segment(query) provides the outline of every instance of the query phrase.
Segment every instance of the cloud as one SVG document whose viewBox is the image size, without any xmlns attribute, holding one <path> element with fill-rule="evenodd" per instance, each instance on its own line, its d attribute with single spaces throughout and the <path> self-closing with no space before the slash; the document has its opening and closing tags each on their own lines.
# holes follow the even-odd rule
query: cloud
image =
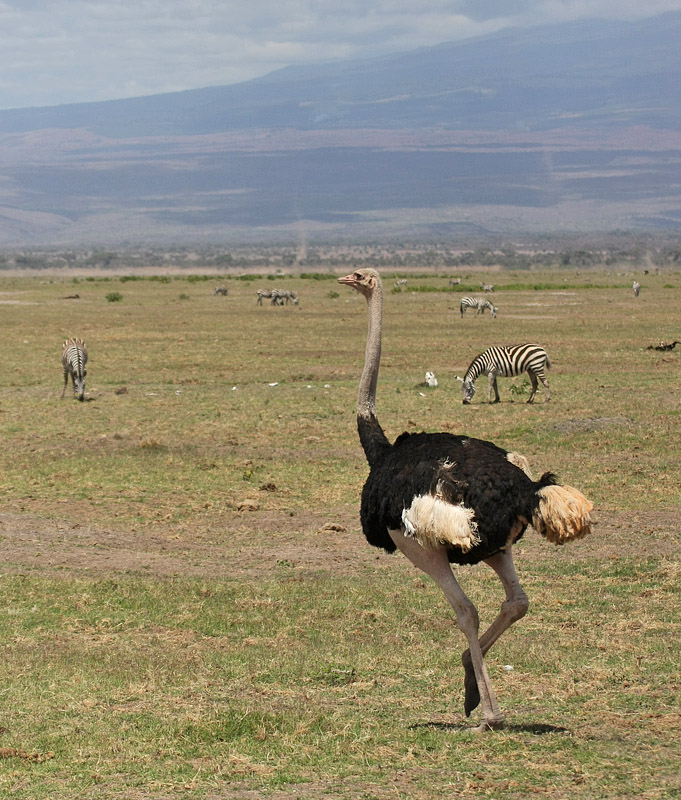
<svg viewBox="0 0 681 800">
<path fill-rule="evenodd" d="M 630 18 L 681 9 L 681 0 L 578 0 L 359 0 L 169 0 L 0 0 L 0 108 L 101 100 L 240 82 L 288 65 L 384 54 L 492 32 L 509 25 L 533 25 L 592 16 Z"/>
</svg>

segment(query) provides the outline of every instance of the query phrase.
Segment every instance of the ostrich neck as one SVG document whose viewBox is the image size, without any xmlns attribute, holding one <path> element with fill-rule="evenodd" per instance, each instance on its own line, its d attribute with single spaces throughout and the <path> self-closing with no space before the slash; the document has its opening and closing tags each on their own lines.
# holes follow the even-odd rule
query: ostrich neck
<svg viewBox="0 0 681 800">
<path fill-rule="evenodd" d="M 380 282 L 367 298 L 368 308 L 368 332 L 365 355 L 365 362 L 359 385 L 357 405 L 357 418 L 359 435 L 365 454 L 370 465 L 379 460 L 381 455 L 390 445 L 376 417 L 376 392 L 381 353 L 382 319 L 382 291 Z"/>
</svg>

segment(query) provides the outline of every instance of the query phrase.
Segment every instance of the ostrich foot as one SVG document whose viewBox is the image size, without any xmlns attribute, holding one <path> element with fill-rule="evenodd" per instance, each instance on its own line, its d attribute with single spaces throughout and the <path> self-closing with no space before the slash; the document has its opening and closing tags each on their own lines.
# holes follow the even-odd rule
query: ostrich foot
<svg viewBox="0 0 681 800">
<path fill-rule="evenodd" d="M 465 695 L 464 708 L 466 716 L 470 716 L 471 712 L 480 704 L 480 695 L 475 674 L 470 656 L 467 650 L 462 657 L 462 660 L 465 671 L 464 685 L 465 689 Z"/>
<path fill-rule="evenodd" d="M 485 732 L 491 730 L 499 730 L 503 729 L 504 725 L 504 720 L 503 716 L 488 719 L 484 719 L 480 724 L 480 725 L 473 729 L 476 732 Z"/>
</svg>

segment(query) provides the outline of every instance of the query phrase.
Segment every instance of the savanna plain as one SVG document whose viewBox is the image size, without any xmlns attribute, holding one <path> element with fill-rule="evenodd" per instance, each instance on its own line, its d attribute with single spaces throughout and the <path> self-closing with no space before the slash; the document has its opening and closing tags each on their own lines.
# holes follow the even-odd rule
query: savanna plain
<svg viewBox="0 0 681 800">
<path fill-rule="evenodd" d="M 462 637 L 442 593 L 403 558 L 368 547 L 359 526 L 359 494 L 368 471 L 355 429 L 355 401 L 366 336 L 366 303 L 327 275 L 222 277 L 2 276 L 0 286 L 3 355 L 0 376 L 0 796 L 17 800 L 114 799 L 381 798 L 667 798 L 680 797 L 681 345 L 664 353 L 647 347 L 681 337 L 681 272 L 639 273 L 572 271 L 469 273 L 453 288 L 447 275 L 409 274 L 407 285 L 392 289 L 397 275 L 385 270 L 383 361 L 378 389 L 378 416 L 391 439 L 404 430 L 449 431 L 487 439 L 526 455 L 536 475 L 550 469 L 591 497 L 596 522 L 591 536 L 559 549 L 529 530 L 515 548 L 518 571 L 531 609 L 491 650 L 486 661 L 508 724 L 502 731 L 479 735 L 463 713 Z M 463 406 L 457 377 L 486 346 L 538 341 L 550 353 L 552 401 L 527 405 L 528 376 L 499 380 L 501 403 L 488 406 L 486 378 L 479 380 L 473 405 Z M 62 395 L 61 344 L 68 335 L 85 338 L 89 354 L 85 402 Z M 491 569 L 459 568 L 456 576 L 479 609 L 483 629 L 496 615 L 504 594 Z M 494 282 L 498 317 L 459 315 L 459 299 L 483 282 Z M 276 287 L 297 291 L 300 305 L 256 305 L 256 290 Z M 439 379 L 436 389 L 423 385 L 427 369 Z M 228 287 L 227 297 L 212 295 L 218 284 Z M 643 285 L 639 298 L 631 290 L 634 277 Z"/>
</svg>

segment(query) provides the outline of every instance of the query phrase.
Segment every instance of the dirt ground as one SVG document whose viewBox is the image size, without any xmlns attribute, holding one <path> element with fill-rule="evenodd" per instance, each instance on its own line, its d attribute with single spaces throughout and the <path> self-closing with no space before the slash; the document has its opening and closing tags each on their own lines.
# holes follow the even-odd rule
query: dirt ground
<svg viewBox="0 0 681 800">
<path fill-rule="evenodd" d="M 392 563 L 395 558 L 368 546 L 360 530 L 356 508 L 349 506 L 323 515 L 313 513 L 235 512 L 233 517 L 190 533 L 161 525 L 137 530 L 120 530 L 17 514 L 0 514 L 0 560 L 6 573 L 26 571 L 99 574 L 116 573 L 138 573 L 161 578 L 175 576 L 210 579 L 267 576 L 283 564 L 304 572 L 332 571 L 342 574 L 352 574 L 367 566 L 378 567 Z M 677 556 L 681 514 L 680 509 L 671 511 L 601 511 L 595 515 L 594 533 L 586 540 L 566 547 L 573 559 Z M 531 529 L 515 549 L 519 558 L 545 546 Z"/>
</svg>

